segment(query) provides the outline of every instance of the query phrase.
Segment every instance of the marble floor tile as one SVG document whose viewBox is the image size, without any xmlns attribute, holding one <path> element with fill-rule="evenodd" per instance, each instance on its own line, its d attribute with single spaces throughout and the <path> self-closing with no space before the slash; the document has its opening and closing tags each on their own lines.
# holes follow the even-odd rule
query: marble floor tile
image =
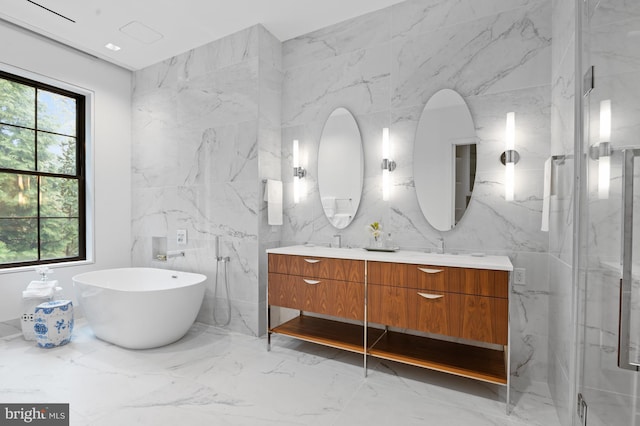
<svg viewBox="0 0 640 426">
<path fill-rule="evenodd" d="M 387 361 L 371 359 L 366 379 L 362 367 L 362 356 L 276 335 L 272 339 L 272 350 L 267 352 L 265 339 L 238 334 L 196 323 L 185 337 L 172 345 L 150 350 L 127 350 L 96 339 L 87 325 L 80 321 L 75 330 L 72 342 L 64 347 L 44 350 L 25 340 L 18 334 L 0 338 L 0 402 L 64 402 L 70 404 L 71 425 L 294 425 L 386 425 L 390 424 L 503 425 L 558 425 L 546 387 L 513 397 L 515 406 L 510 416 L 505 415 L 504 388 Z"/>
<path fill-rule="evenodd" d="M 11 320 L 13 321 L 0 322 L 0 338 L 1 338 L 13 335 L 17 333 L 21 333 L 21 325 L 20 320 Z"/>
</svg>

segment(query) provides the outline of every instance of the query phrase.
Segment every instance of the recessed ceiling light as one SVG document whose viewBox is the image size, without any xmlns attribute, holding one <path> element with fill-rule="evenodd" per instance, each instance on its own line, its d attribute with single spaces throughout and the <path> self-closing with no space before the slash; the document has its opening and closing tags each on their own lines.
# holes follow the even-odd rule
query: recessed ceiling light
<svg viewBox="0 0 640 426">
<path fill-rule="evenodd" d="M 122 48 L 121 47 L 116 45 L 112 43 L 108 43 L 104 46 L 108 49 L 114 51 L 118 51 Z"/>
</svg>

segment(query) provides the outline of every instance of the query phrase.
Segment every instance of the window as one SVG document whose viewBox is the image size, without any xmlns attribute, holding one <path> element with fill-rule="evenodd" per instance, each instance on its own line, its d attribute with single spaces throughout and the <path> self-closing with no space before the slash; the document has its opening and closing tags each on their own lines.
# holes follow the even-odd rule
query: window
<svg viewBox="0 0 640 426">
<path fill-rule="evenodd" d="M 85 96 L 59 88 L 0 71 L 0 268 L 86 260 L 85 179 L 84 173 L 85 155 Z"/>
</svg>

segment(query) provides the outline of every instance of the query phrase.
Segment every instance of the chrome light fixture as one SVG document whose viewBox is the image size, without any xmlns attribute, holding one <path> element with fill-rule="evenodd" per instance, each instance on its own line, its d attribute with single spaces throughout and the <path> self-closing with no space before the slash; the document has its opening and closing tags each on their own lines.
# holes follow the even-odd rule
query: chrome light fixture
<svg viewBox="0 0 640 426">
<path fill-rule="evenodd" d="M 603 100 L 600 104 L 600 126 L 599 133 L 598 156 L 598 199 L 609 199 L 610 179 L 610 162 L 612 150 L 610 142 L 611 140 L 611 100 Z"/>
<path fill-rule="evenodd" d="M 395 161 L 391 159 L 391 150 L 389 132 L 389 128 L 383 128 L 382 147 L 382 156 L 383 158 L 381 166 L 382 170 L 382 177 L 383 199 L 385 201 L 389 200 L 391 188 L 391 178 L 390 173 L 395 170 L 396 166 Z"/>
<path fill-rule="evenodd" d="M 514 201 L 515 175 L 515 164 L 519 161 L 520 157 L 518 153 L 515 149 L 515 112 L 509 112 L 506 116 L 505 145 L 505 149 L 500 158 L 503 165 L 505 165 L 505 201 Z"/>
<path fill-rule="evenodd" d="M 299 203 L 301 195 L 302 190 L 302 186 L 301 179 L 306 176 L 306 170 L 302 167 L 300 165 L 299 144 L 299 140 L 293 140 L 293 148 L 292 146 L 293 157 L 294 195 L 294 203 Z"/>
</svg>

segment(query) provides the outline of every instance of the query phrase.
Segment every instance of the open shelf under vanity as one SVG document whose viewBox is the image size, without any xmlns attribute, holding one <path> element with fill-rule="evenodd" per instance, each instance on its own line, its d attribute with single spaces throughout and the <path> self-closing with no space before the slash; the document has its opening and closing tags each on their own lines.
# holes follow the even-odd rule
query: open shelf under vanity
<svg viewBox="0 0 640 426">
<path fill-rule="evenodd" d="M 269 330 L 273 333 L 285 335 L 299 339 L 360 354 L 365 354 L 376 358 L 385 359 L 501 385 L 507 385 L 506 351 L 487 348 L 447 341 L 371 327 L 367 328 L 367 349 L 364 344 L 364 326 L 311 316 L 301 315 Z"/>
<path fill-rule="evenodd" d="M 271 334 L 278 334 L 363 355 L 363 366 L 366 377 L 368 358 L 384 359 L 464 377 L 506 387 L 506 410 L 510 413 L 510 364 L 509 295 L 511 263 L 506 256 L 488 256 L 481 259 L 463 255 L 452 257 L 414 252 L 379 253 L 360 250 L 297 247 L 268 249 L 268 287 L 267 296 L 268 348 L 271 348 Z M 272 325 L 272 307 L 293 309 L 300 313 L 294 318 Z"/>
</svg>

